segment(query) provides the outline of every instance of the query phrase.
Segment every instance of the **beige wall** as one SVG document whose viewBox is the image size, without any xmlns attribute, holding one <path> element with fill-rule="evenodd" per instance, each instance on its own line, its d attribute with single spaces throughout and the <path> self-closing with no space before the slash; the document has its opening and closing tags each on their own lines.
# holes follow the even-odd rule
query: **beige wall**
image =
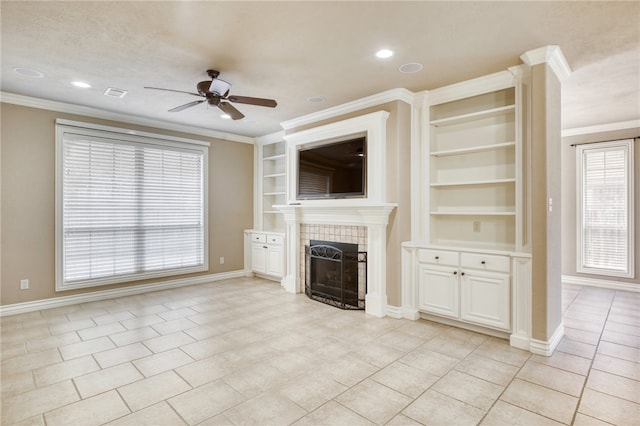
<svg viewBox="0 0 640 426">
<path fill-rule="evenodd" d="M 532 235 L 531 242 L 532 256 L 532 338 L 548 342 L 561 323 L 561 260 L 562 256 L 561 243 L 561 204 L 560 163 L 560 140 L 561 136 L 560 119 L 560 81 L 545 63 L 532 67 L 531 96 L 531 187 Z M 549 213 L 547 204 L 550 197 L 553 201 L 553 209 Z"/>
<path fill-rule="evenodd" d="M 397 101 L 361 110 L 308 125 L 288 130 L 288 134 L 383 110 L 389 112 L 389 117 L 386 124 L 386 148 L 387 178 L 386 182 L 387 195 L 386 202 L 397 203 L 398 207 L 391 213 L 387 230 L 387 278 L 387 304 L 394 306 L 401 306 L 402 302 L 401 285 L 401 267 L 400 263 L 401 243 L 411 239 L 411 221 L 410 182 L 410 156 L 411 106 L 401 101 Z"/>
<path fill-rule="evenodd" d="M 0 274 L 1 283 L 0 304 L 5 305 L 141 284 L 149 281 L 142 281 L 71 291 L 55 292 L 54 222 L 55 118 L 62 118 L 208 141 L 212 144 L 209 149 L 209 272 L 187 276 L 242 270 L 243 266 L 243 230 L 251 228 L 253 223 L 253 145 L 121 123 L 3 103 L 1 107 L 0 161 L 1 244 Z M 30 290 L 19 290 L 19 281 L 25 278 L 30 280 Z M 218 264 L 221 256 L 225 257 L 225 265 Z M 174 276 L 166 279 L 182 278 L 186 276 Z"/>
<path fill-rule="evenodd" d="M 640 284 L 640 273 L 638 265 L 640 265 L 640 224 L 638 220 L 640 213 L 640 140 L 636 139 L 634 146 L 634 179 L 635 203 L 634 207 L 635 215 L 635 278 L 623 278 L 577 273 L 577 261 L 576 256 L 577 250 L 576 231 L 577 216 L 576 205 L 576 149 L 570 144 L 608 141 L 620 139 L 628 139 L 640 136 L 640 128 L 632 128 L 630 129 L 597 133 L 562 138 L 562 189 L 563 199 L 562 228 L 562 244 L 563 248 L 562 275 L 576 276 L 602 280 L 609 280 Z"/>
</svg>

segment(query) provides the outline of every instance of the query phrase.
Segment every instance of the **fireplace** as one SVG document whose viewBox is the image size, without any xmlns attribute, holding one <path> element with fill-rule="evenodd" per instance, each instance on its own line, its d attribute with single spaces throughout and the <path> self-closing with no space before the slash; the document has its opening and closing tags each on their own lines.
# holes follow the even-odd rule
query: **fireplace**
<svg viewBox="0 0 640 426">
<path fill-rule="evenodd" d="M 366 252 L 358 252 L 358 244 L 325 241 L 311 240 L 305 251 L 306 274 L 305 281 L 305 293 L 312 299 L 344 309 L 365 309 L 366 284 Z M 361 268 L 364 272 L 364 279 L 360 279 L 361 273 Z"/>
</svg>

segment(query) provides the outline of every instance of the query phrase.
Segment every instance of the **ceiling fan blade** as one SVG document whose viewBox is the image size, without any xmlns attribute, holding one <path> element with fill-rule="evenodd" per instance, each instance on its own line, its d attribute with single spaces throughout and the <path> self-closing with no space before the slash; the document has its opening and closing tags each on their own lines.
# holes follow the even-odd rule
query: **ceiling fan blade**
<svg viewBox="0 0 640 426">
<path fill-rule="evenodd" d="M 198 101 L 193 101 L 183 105 L 168 110 L 168 112 L 178 112 L 191 107 L 199 104 L 203 102 L 205 102 L 205 100 L 200 100 Z"/>
<path fill-rule="evenodd" d="M 171 89 L 162 88 L 154 87 L 143 87 L 146 89 L 160 90 L 165 91 L 169 91 L 173 92 L 189 94 L 197 96 L 203 96 L 197 93 L 183 91 Z"/>
<path fill-rule="evenodd" d="M 220 101 L 217 105 L 223 112 L 227 114 L 234 120 L 238 120 L 244 118 L 244 115 L 232 105 L 228 102 Z"/>
<path fill-rule="evenodd" d="M 269 99 L 241 96 L 232 95 L 225 98 L 232 102 L 239 103 L 248 104 L 266 107 L 272 107 L 272 108 L 277 106 L 277 102 L 275 100 Z"/>
</svg>

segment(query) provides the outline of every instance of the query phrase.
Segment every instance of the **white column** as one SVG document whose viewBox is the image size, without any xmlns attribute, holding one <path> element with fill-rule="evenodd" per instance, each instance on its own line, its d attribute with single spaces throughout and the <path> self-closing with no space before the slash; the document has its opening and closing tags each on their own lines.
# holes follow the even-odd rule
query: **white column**
<svg viewBox="0 0 640 426">
<path fill-rule="evenodd" d="M 418 309 L 417 290 L 417 281 L 416 272 L 417 274 L 416 248 L 404 242 L 401 249 L 402 251 L 401 263 L 402 261 L 402 282 L 401 286 L 402 292 L 402 306 L 403 318 L 414 320 L 416 320 L 420 317 Z"/>
<path fill-rule="evenodd" d="M 288 292 L 293 293 L 299 293 L 303 290 L 300 284 L 300 268 L 299 249 L 300 227 L 298 216 L 298 209 L 294 207 L 279 207 L 283 214 L 286 225 L 286 272 L 284 277 L 281 282 L 282 287 Z"/>
<path fill-rule="evenodd" d="M 524 350 L 530 350 L 531 336 L 531 258 L 529 254 L 524 256 L 513 256 L 512 261 L 512 332 L 510 338 L 510 345 Z"/>
<path fill-rule="evenodd" d="M 386 288 L 386 223 L 384 224 L 368 224 L 367 228 L 368 242 L 367 265 L 367 293 L 365 299 L 365 313 L 380 317 L 384 317 L 386 314 L 387 301 Z"/>
</svg>

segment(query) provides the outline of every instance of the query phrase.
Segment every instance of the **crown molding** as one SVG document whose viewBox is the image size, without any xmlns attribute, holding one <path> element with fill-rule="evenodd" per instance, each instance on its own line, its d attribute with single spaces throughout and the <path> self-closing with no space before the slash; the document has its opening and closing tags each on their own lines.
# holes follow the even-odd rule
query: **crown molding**
<svg viewBox="0 0 640 426">
<path fill-rule="evenodd" d="M 311 124 L 320 121 L 332 118 L 357 111 L 367 108 L 395 101 L 401 101 L 413 105 L 415 93 L 403 88 L 397 88 L 376 94 L 350 102 L 299 117 L 297 118 L 282 122 L 281 126 L 286 130 Z"/>
<path fill-rule="evenodd" d="M 566 137 L 573 136 L 606 132 L 639 128 L 640 128 L 640 119 L 636 120 L 632 120 L 628 121 L 604 124 L 562 130 L 561 135 L 562 137 Z"/>
<path fill-rule="evenodd" d="M 559 46 L 555 45 L 549 45 L 539 48 L 530 50 L 521 55 L 522 61 L 529 66 L 539 65 L 537 64 L 547 63 L 554 72 L 561 82 L 563 81 L 571 75 L 571 69 Z"/>
<path fill-rule="evenodd" d="M 285 135 L 283 130 L 276 132 L 256 137 L 254 140 L 256 145 L 262 145 L 274 143 L 279 142 L 284 140 Z"/>
<path fill-rule="evenodd" d="M 429 105 L 433 105 L 460 99 L 465 98 L 484 93 L 488 91 L 499 90 L 511 87 L 514 83 L 515 76 L 509 71 L 505 70 L 484 76 L 438 88 L 428 91 L 427 100 Z"/>
<path fill-rule="evenodd" d="M 158 120 L 150 119 L 112 112 L 90 107 L 37 98 L 6 92 L 0 92 L 0 102 L 41 109 L 115 121 L 167 130 L 187 133 L 235 142 L 254 144 L 254 138 L 202 128 L 169 123 Z"/>
</svg>

